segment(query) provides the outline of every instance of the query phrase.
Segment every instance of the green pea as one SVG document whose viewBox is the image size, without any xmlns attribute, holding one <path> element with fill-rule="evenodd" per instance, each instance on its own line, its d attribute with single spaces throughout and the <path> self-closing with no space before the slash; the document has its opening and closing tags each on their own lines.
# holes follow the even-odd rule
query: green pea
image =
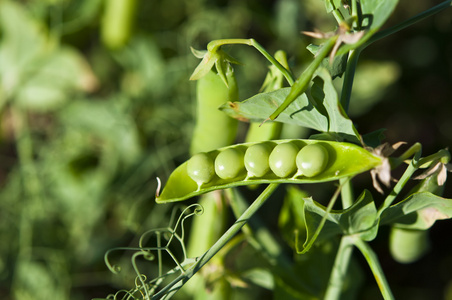
<svg viewBox="0 0 452 300">
<path fill-rule="evenodd" d="M 274 174 L 281 178 L 286 177 L 292 174 L 296 171 L 296 164 L 295 160 L 299 149 L 295 144 L 291 143 L 281 143 L 275 147 L 270 155 L 269 160 L 269 165 Z"/>
<path fill-rule="evenodd" d="M 392 226 L 389 239 L 390 251 L 393 258 L 400 263 L 411 263 L 416 261 L 419 259 L 428 251 L 429 247 L 428 230 L 416 230 L 393 227 Z"/>
<path fill-rule="evenodd" d="M 223 179 L 231 179 L 237 177 L 240 173 L 244 171 L 245 168 L 244 163 L 244 157 L 243 152 L 238 149 L 234 148 L 229 148 L 219 153 L 215 160 L 215 171 L 218 176 Z"/>
<path fill-rule="evenodd" d="M 247 170 L 250 176 L 255 177 L 261 177 L 265 175 L 270 170 L 269 161 L 269 157 L 272 151 L 270 145 L 264 143 L 262 144 L 255 144 L 251 146 L 246 150 L 244 158 L 246 170 Z"/>
<path fill-rule="evenodd" d="M 209 155 L 205 153 L 198 153 L 193 156 L 188 160 L 187 165 L 187 173 L 191 179 L 192 179 L 200 185 L 207 182 L 211 181 L 215 174 L 214 165 L 213 159 Z"/>
<path fill-rule="evenodd" d="M 311 144 L 302 148 L 298 153 L 296 157 L 296 164 L 299 170 L 303 175 L 307 177 L 311 177 L 315 176 L 319 174 L 324 170 L 328 163 L 328 151 L 324 147 L 319 144 Z"/>
</svg>

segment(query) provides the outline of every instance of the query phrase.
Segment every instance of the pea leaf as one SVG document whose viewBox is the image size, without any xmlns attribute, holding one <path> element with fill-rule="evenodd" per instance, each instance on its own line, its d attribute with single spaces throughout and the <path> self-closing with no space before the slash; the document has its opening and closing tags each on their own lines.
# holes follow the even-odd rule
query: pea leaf
<svg viewBox="0 0 452 300">
<path fill-rule="evenodd" d="M 314 238 L 321 242 L 327 240 L 333 236 L 340 234 L 344 234 L 348 235 L 355 234 L 360 234 L 365 240 L 373 239 L 375 234 L 377 211 L 372 197 L 369 191 L 365 190 L 351 207 L 344 210 L 334 210 L 327 214 L 325 207 L 316 202 L 311 198 L 305 198 L 305 219 L 307 230 L 307 238 L 304 245 L 308 245 L 312 244 Z M 318 237 L 314 235 L 323 218 L 327 219 Z"/>
<path fill-rule="evenodd" d="M 390 16 L 394 10 L 399 0 L 384 0 L 380 1 L 370 0 L 361 0 L 360 3 L 362 15 L 363 20 L 361 25 L 366 32 L 360 40 L 353 44 L 346 44 L 340 47 L 336 55 L 341 55 L 346 53 L 351 50 L 355 49 L 362 45 L 366 42 L 377 32 Z"/>
<path fill-rule="evenodd" d="M 264 121 L 274 110 L 277 107 L 281 104 L 290 92 L 290 88 L 284 88 L 271 92 L 258 94 L 242 102 L 230 102 L 220 106 L 220 110 L 226 113 L 232 117 L 243 121 L 260 122 Z M 310 128 L 321 131 L 327 131 L 328 127 L 328 122 L 327 117 L 322 114 L 310 103 L 306 94 L 302 94 L 277 118 L 278 122 L 293 124 Z"/>
<path fill-rule="evenodd" d="M 411 195 L 404 200 L 390 207 L 384 211 L 381 217 L 381 224 L 394 224 L 402 228 L 424 230 L 430 228 L 438 220 L 440 220 L 452 218 L 452 199 L 443 198 L 428 192 L 419 192 Z"/>
<path fill-rule="evenodd" d="M 317 72 L 317 76 L 313 80 L 314 84 L 311 88 L 311 95 L 314 100 L 319 111 L 325 111 L 328 117 L 329 123 L 328 129 L 327 131 L 331 133 L 336 133 L 343 137 L 344 139 L 352 142 L 359 143 L 359 135 L 352 122 L 345 112 L 340 103 L 330 75 L 326 69 L 322 68 Z"/>
<path fill-rule="evenodd" d="M 294 124 L 324 132 L 328 132 L 341 138 L 355 143 L 359 143 L 359 136 L 352 122 L 341 107 L 337 93 L 333 85 L 331 77 L 326 69 L 320 68 L 317 72 L 310 91 L 301 95 L 284 110 L 279 116 L 277 121 L 283 123 Z M 230 102 L 221 106 L 220 109 L 232 117 L 243 121 L 260 122 L 264 121 L 286 98 L 290 91 L 290 88 L 284 88 L 272 92 L 259 94 L 241 102 Z"/>
</svg>

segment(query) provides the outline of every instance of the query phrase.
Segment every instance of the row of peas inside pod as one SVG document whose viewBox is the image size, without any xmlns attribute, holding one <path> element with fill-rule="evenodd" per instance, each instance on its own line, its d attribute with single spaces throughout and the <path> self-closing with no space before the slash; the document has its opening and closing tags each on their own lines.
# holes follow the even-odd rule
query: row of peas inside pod
<svg viewBox="0 0 452 300">
<path fill-rule="evenodd" d="M 364 172 L 378 166 L 381 162 L 381 158 L 374 155 L 362 147 L 349 143 L 328 141 L 292 139 L 293 140 L 278 140 L 254 143 L 237 144 L 211 151 L 196 154 L 176 169 L 170 176 L 161 194 L 156 197 L 156 202 L 167 202 L 178 201 L 213 190 L 242 185 L 268 183 L 310 183 L 330 181 Z"/>
</svg>

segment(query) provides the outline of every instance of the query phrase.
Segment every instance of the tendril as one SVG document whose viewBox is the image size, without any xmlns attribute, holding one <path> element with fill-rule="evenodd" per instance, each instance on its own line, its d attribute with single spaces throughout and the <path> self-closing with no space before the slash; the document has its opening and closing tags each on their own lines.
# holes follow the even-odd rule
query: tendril
<svg viewBox="0 0 452 300">
<path fill-rule="evenodd" d="M 111 256 L 113 252 L 119 252 L 134 251 L 130 259 L 133 270 L 136 275 L 135 280 L 135 287 L 128 290 L 120 290 L 115 294 L 108 295 L 106 299 L 120 300 L 145 299 L 151 299 L 151 297 L 168 276 L 174 276 L 177 274 L 184 274 L 187 266 L 195 263 L 196 259 L 192 258 L 188 258 L 185 245 L 185 221 L 190 217 L 202 215 L 205 209 L 199 204 L 193 204 L 187 207 L 179 206 L 175 207 L 172 211 L 168 227 L 153 229 L 144 232 L 140 237 L 138 243 L 138 247 L 120 247 L 109 249 L 105 254 L 104 258 L 106 266 L 112 273 L 117 274 L 121 272 L 121 266 L 112 262 Z M 140 257 L 146 261 L 157 261 L 157 266 L 158 276 L 149 280 L 147 276 L 140 271 L 137 259 Z M 174 267 L 164 272 L 163 256 L 165 253 L 169 256 L 175 265 Z M 182 260 L 169 248 L 173 248 L 174 244 L 178 245 L 182 251 Z M 176 215 L 179 210 L 179 216 Z M 156 189 L 158 194 L 159 188 Z"/>
</svg>

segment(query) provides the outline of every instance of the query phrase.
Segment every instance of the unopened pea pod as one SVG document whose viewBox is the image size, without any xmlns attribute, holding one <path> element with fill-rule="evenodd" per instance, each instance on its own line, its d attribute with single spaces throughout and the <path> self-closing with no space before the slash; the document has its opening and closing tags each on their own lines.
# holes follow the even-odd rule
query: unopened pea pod
<svg viewBox="0 0 452 300">
<path fill-rule="evenodd" d="M 325 182 L 355 175 L 370 170 L 381 164 L 381 159 L 363 148 L 353 144 L 339 142 L 310 140 L 278 140 L 263 142 L 238 144 L 203 153 L 204 159 L 197 159 L 209 165 L 197 165 L 191 160 L 186 161 L 174 170 L 162 191 L 157 193 L 156 202 L 161 203 L 180 201 L 215 190 L 245 185 L 250 185 L 274 183 L 292 183 L 296 184 Z M 313 167 L 320 168 L 320 170 L 300 170 L 296 164 L 297 156 L 307 145 L 315 145 L 325 151 L 324 155 L 315 154 L 313 159 L 326 159 L 323 162 L 312 164 Z M 198 174 L 196 170 L 215 170 L 215 164 L 220 164 L 228 170 L 223 170 L 228 176 L 220 176 L 215 172 L 206 172 L 206 176 L 192 178 L 189 174 Z M 288 172 L 278 172 L 278 168 L 286 169 L 278 165 L 279 161 L 274 158 L 276 149 L 278 156 L 282 157 L 279 163 L 291 165 Z M 257 145 L 265 145 L 263 151 L 257 151 Z M 253 157 L 250 153 L 251 151 L 260 157 Z M 302 160 L 306 161 L 310 158 L 304 156 Z M 288 150 L 286 154 L 279 151 Z M 222 160 L 226 157 L 231 157 L 231 159 Z M 262 168 L 257 167 L 262 163 Z"/>
<path fill-rule="evenodd" d="M 415 262 L 424 256 L 428 251 L 430 247 L 429 238 L 429 229 L 419 230 L 421 229 L 405 228 L 397 224 L 392 226 L 389 238 L 389 249 L 392 257 L 400 263 L 404 263 L 406 264 Z M 440 196 L 444 193 L 444 185 L 440 186 L 438 183 L 437 175 L 433 175 L 424 179 L 408 193 L 411 194 L 418 192 L 423 192 L 427 191 Z"/>
</svg>

